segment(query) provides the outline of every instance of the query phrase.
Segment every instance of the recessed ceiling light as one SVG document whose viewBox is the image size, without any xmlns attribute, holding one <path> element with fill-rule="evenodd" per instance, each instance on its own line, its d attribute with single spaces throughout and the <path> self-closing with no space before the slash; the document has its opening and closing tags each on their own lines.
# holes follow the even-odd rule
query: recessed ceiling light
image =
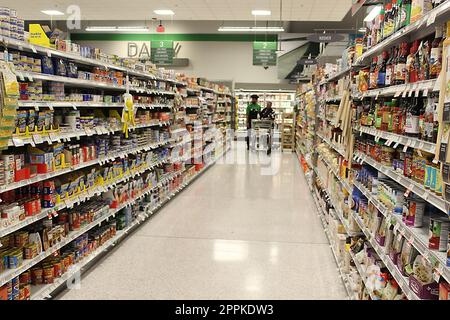
<svg viewBox="0 0 450 320">
<path fill-rule="evenodd" d="M 64 15 L 64 13 L 60 11 L 56 10 L 42 10 L 41 12 L 47 15 L 54 16 L 59 16 Z"/>
<path fill-rule="evenodd" d="M 252 15 L 257 16 L 269 16 L 271 15 L 271 11 L 269 10 L 252 10 Z"/>
<path fill-rule="evenodd" d="M 174 15 L 175 13 L 171 10 L 164 9 L 160 9 L 158 10 L 154 10 L 154 13 L 158 15 Z"/>
</svg>

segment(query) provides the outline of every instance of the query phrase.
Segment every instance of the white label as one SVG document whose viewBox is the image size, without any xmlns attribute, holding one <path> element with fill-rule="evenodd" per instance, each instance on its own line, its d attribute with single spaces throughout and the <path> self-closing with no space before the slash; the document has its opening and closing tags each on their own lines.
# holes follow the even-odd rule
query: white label
<svg viewBox="0 0 450 320">
<path fill-rule="evenodd" d="M 33 53 L 37 53 L 37 51 L 34 45 L 30 45 L 30 47 L 33 52 Z"/>
<path fill-rule="evenodd" d="M 399 142 L 396 142 L 393 148 L 397 148 L 399 144 Z"/>
<path fill-rule="evenodd" d="M 405 90 L 402 95 L 402 96 L 404 99 L 407 95 L 407 90 Z"/>
<path fill-rule="evenodd" d="M 30 82 L 33 82 L 34 80 L 31 74 L 27 74 L 27 76 Z"/>
<path fill-rule="evenodd" d="M 436 18 L 437 12 L 432 12 L 428 18 L 427 21 L 427 27 L 434 23 Z"/>
<path fill-rule="evenodd" d="M 17 71 L 16 72 L 17 77 L 18 76 L 21 81 L 25 81 L 25 79 L 22 73 Z"/>
<path fill-rule="evenodd" d="M 20 138 L 15 137 L 13 138 L 12 139 L 14 146 L 19 147 L 24 146 L 24 141 Z"/>
<path fill-rule="evenodd" d="M 50 57 L 52 57 L 52 55 L 50 51 L 48 50 L 47 52 L 47 56 Z"/>
<path fill-rule="evenodd" d="M 403 149 L 403 152 L 406 152 L 408 148 L 408 147 L 406 144 Z"/>
<path fill-rule="evenodd" d="M 426 97 L 428 95 L 428 91 L 429 91 L 427 87 L 423 92 L 423 97 Z"/>
</svg>

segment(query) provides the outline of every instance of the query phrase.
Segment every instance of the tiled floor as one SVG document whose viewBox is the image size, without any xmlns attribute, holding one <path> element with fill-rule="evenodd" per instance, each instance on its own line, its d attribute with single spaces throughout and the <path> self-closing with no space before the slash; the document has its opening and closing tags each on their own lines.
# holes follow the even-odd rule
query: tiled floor
<svg viewBox="0 0 450 320">
<path fill-rule="evenodd" d="M 271 158 L 279 169 L 272 175 L 267 175 L 266 165 L 245 164 L 243 154 L 239 154 L 239 163 L 230 164 L 218 163 L 173 200 L 82 279 L 81 288 L 67 291 L 57 298 L 67 299 L 346 299 L 345 290 L 339 278 L 334 260 L 319 220 L 314 209 L 314 205 L 295 154 L 275 154 Z M 228 159 L 234 157 L 230 152 Z"/>
</svg>

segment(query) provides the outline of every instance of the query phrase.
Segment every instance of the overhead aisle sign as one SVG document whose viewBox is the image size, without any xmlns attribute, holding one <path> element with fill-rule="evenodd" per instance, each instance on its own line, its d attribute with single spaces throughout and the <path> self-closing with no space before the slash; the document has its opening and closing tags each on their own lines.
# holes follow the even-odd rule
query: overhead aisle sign
<svg viewBox="0 0 450 320">
<path fill-rule="evenodd" d="M 154 64 L 159 65 L 169 65 L 173 64 L 174 49 L 173 48 L 173 41 L 169 40 L 164 40 L 160 41 L 152 41 L 151 44 L 151 60 Z"/>
<path fill-rule="evenodd" d="M 255 41 L 253 44 L 253 65 L 271 66 L 275 66 L 277 62 L 277 56 L 276 52 L 277 48 L 277 42 L 270 42 Z"/>
</svg>

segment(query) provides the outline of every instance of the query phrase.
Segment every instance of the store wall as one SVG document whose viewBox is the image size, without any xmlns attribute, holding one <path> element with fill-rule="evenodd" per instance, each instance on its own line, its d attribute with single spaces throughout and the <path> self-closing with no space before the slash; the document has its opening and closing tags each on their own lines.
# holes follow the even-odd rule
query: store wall
<svg viewBox="0 0 450 320">
<path fill-rule="evenodd" d="M 210 41 L 180 41 L 181 48 L 177 58 L 189 58 L 189 66 L 185 68 L 177 68 L 189 75 L 204 77 L 211 80 L 233 80 L 239 83 L 270 83 L 277 84 L 286 82 L 288 81 L 278 79 L 277 68 L 271 67 L 265 70 L 262 66 L 252 66 L 253 52 L 252 42 Z M 82 44 L 97 47 L 109 53 L 113 53 L 123 57 L 127 57 L 128 45 L 128 41 L 76 41 Z M 133 41 L 140 48 L 144 42 L 142 41 Z M 148 47 L 151 45 L 147 42 Z"/>
</svg>

